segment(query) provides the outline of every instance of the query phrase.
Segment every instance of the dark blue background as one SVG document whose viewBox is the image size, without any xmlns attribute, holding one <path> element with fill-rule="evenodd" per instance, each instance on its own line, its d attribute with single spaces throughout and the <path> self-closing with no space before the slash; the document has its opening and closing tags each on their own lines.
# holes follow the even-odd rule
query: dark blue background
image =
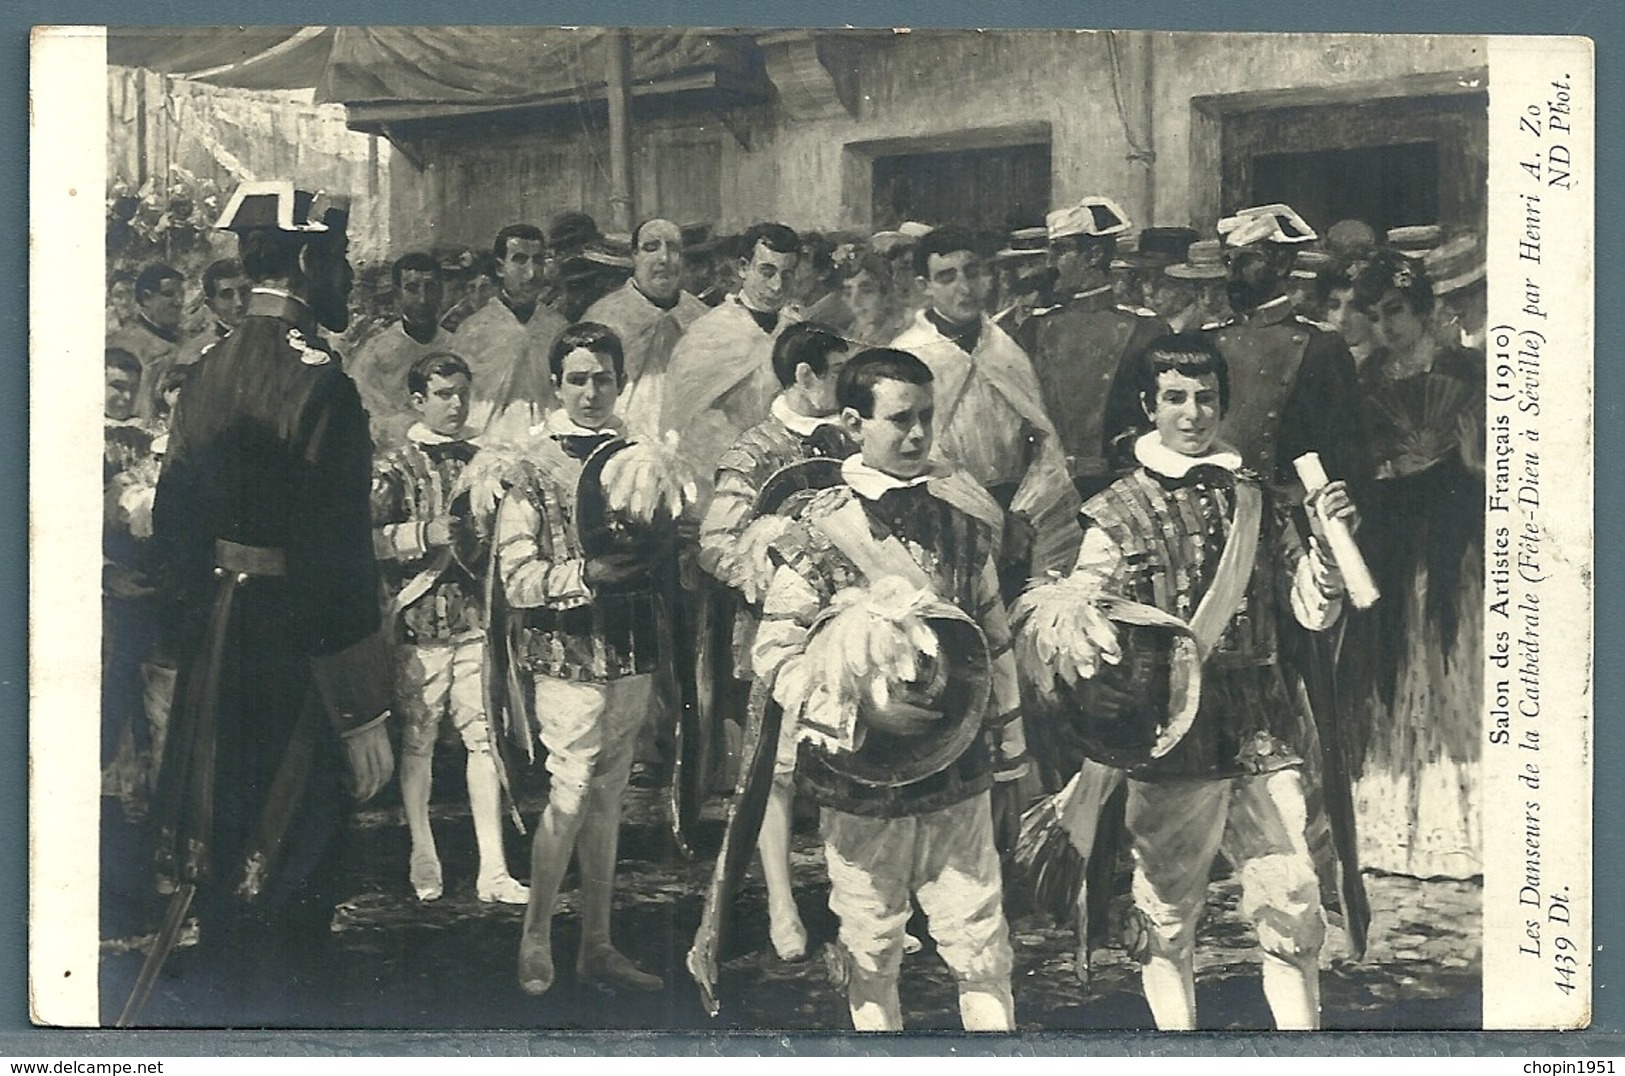
<svg viewBox="0 0 1625 1076">
<path fill-rule="evenodd" d="M 807 1054 L 858 1053 L 883 1048 L 887 1053 L 1228 1055 L 1325 1053 L 1543 1055 L 1625 1055 L 1625 935 L 1616 912 L 1625 905 L 1625 827 L 1617 823 L 1625 761 L 1620 664 L 1625 625 L 1620 609 L 1625 513 L 1619 501 L 1624 369 L 1614 345 L 1625 331 L 1621 303 L 1622 246 L 1621 115 L 1608 107 L 1625 100 L 1620 64 L 1625 42 L 1625 4 L 1612 0 L 1229 0 L 1219 3 L 1182 0 L 1003 0 L 895 0 L 885 5 L 846 0 L 769 3 L 732 0 L 575 0 L 452 6 L 420 0 L 266 0 L 236 7 L 185 0 L 115 4 L 70 0 L 17 0 L 0 9 L 0 95 L 15 103 L 0 116 L 0 212 L 13 239 L 0 252 L 0 277 L 17 283 L 0 295 L 0 339 L 18 374 L 0 392 L 0 502 L 14 507 L 0 516 L 0 767 L 0 1057 L 64 1058 L 79 1055 L 562 1053 L 585 1052 Z M 301 24 L 334 22 L 605 25 L 824 26 L 854 25 L 1132 28 L 1136 29 L 1585 35 L 1597 40 L 1597 344 L 1596 383 L 1597 684 L 1595 896 L 1596 928 L 1595 1024 L 1590 1032 L 1561 1035 L 1367 1034 L 1284 1036 L 1037 1035 L 970 1039 L 917 1036 L 885 1043 L 828 1035 L 711 1037 L 454 1034 L 73 1032 L 30 1028 L 27 1004 L 27 402 L 27 156 L 28 32 L 31 24 Z"/>
</svg>

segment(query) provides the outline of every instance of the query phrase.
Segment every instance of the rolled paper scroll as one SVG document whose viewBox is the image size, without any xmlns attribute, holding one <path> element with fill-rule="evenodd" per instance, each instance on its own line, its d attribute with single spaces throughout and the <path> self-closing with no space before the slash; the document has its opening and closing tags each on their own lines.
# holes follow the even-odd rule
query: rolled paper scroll
<svg viewBox="0 0 1625 1076">
<path fill-rule="evenodd" d="M 1380 598 L 1380 592 L 1349 528 L 1344 520 L 1323 518 L 1324 534 L 1343 577 L 1350 599 L 1355 607 L 1363 610 L 1371 607 Z M 1307 492 L 1312 493 L 1326 485 L 1329 480 L 1318 453 L 1310 452 L 1296 458 L 1293 462 L 1298 475 Z"/>
</svg>

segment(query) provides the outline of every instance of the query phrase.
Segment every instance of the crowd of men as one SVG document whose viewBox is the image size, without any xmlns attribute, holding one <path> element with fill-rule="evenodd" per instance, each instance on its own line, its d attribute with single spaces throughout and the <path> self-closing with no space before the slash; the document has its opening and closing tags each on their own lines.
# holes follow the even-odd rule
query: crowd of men
<svg viewBox="0 0 1625 1076">
<path fill-rule="evenodd" d="M 1359 525 L 1361 492 L 1377 473 L 1362 419 L 1361 365 L 1380 352 L 1391 264 L 1458 285 L 1429 299 L 1430 333 L 1458 343 L 1482 331 L 1482 261 L 1471 236 L 1340 223 L 1323 238 L 1286 205 L 1254 207 L 1215 223 L 1216 234 L 1135 226 L 1110 197 L 1086 198 L 1006 237 L 911 222 L 869 237 L 803 234 L 773 222 L 721 239 L 708 228 L 649 218 L 618 240 L 579 212 L 503 227 L 473 273 L 417 251 L 392 262 L 395 320 L 358 333 L 349 321 L 344 207 L 283 184 L 245 184 L 222 216 L 242 253 L 209 266 L 199 281 L 211 324 L 188 340 L 179 333 L 187 280 L 159 264 L 134 279 L 134 317 L 106 342 L 104 789 L 152 811 L 164 889 L 191 899 L 226 984 L 271 948 L 320 944 L 346 812 L 398 774 L 412 848 L 402 876 L 422 903 L 446 892 L 429 813 L 433 753 L 445 727 L 462 741 L 482 901 L 527 905 L 517 949 L 519 986 L 540 995 L 555 982 L 551 921 L 572 854 L 581 864 L 579 979 L 631 991 L 665 987 L 612 941 L 613 882 L 622 800 L 630 781 L 731 795 L 728 832 L 689 967 L 708 999 L 717 989 L 718 935 L 743 863 L 758 849 L 768 888 L 771 946 L 786 961 L 809 955 L 788 866 L 793 797 L 817 804 L 853 1027 L 900 1029 L 899 968 L 915 901 L 956 980 L 966 1029 L 1015 1027 L 1005 877 L 1024 813 L 1052 794 L 1078 854 L 1091 855 L 1105 797 L 1124 786 L 1146 997 L 1159 1027 L 1195 1027 L 1194 940 L 1212 860 L 1222 851 L 1235 864 L 1264 955 L 1264 987 L 1279 1027 L 1317 1027 L 1324 867 L 1313 844 L 1323 765 L 1301 701 L 1321 707 L 1310 643 L 1344 617 L 1345 587 L 1329 533 Z M 549 793 L 517 879 L 501 848 L 515 765 L 541 758 Z M 1139 646 L 1161 653 L 1163 689 L 1121 679 Z M 1134 716 L 1151 739 L 1126 753 L 1095 727 Z M 1293 461 L 1316 452 L 1333 481 L 1305 489 Z M 349 329 L 358 346 L 342 357 L 322 336 Z"/>
</svg>

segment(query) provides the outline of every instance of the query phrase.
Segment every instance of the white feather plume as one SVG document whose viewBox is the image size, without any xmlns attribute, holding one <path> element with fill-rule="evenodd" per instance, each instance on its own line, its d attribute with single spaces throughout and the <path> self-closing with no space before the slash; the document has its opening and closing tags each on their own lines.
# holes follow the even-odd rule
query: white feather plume
<svg viewBox="0 0 1625 1076">
<path fill-rule="evenodd" d="M 678 452 L 678 438 L 675 431 L 669 431 L 662 439 L 641 440 L 618 452 L 604 464 L 602 479 L 606 508 L 637 523 L 647 525 L 659 518 L 678 519 L 698 501 L 698 485 L 695 473 Z"/>
<path fill-rule="evenodd" d="M 853 728 L 859 708 L 866 703 L 885 708 L 894 694 L 919 677 L 922 659 L 938 657 L 938 638 L 925 621 L 925 610 L 938 601 L 933 594 L 895 576 L 878 579 L 868 587 L 851 587 L 836 594 L 827 620 L 818 627 L 807 644 L 805 665 L 812 677 L 819 678 L 827 696 L 809 700 L 810 707 L 820 703 L 833 709 L 819 720 L 824 725 Z"/>
<path fill-rule="evenodd" d="M 1015 636 L 1015 656 L 1020 674 L 1047 698 L 1054 698 L 1058 680 L 1071 686 L 1095 676 L 1102 664 L 1118 664 L 1122 657 L 1115 627 L 1099 606 L 1097 591 L 1072 576 L 1033 586 L 1023 593 L 1012 606 L 1011 618 Z"/>
<path fill-rule="evenodd" d="M 792 522 L 788 517 L 770 514 L 756 518 L 741 533 L 725 567 L 728 577 L 743 594 L 747 602 L 756 605 L 762 601 L 772 580 L 776 566 L 770 555 L 771 546 L 786 533 Z"/>
<path fill-rule="evenodd" d="M 470 498 L 470 509 L 475 519 L 485 525 L 489 525 L 505 492 L 528 480 L 527 470 L 541 476 L 556 485 L 573 491 L 574 480 L 571 461 L 553 438 L 544 434 L 536 434 L 522 440 L 485 443 L 463 469 L 453 489 L 453 497 L 466 491 Z"/>
</svg>

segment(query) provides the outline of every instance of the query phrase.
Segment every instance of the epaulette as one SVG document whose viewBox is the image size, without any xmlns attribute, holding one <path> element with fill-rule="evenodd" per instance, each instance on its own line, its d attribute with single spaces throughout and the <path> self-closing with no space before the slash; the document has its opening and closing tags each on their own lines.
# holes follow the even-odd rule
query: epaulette
<svg viewBox="0 0 1625 1076">
<path fill-rule="evenodd" d="M 1234 317 L 1231 318 L 1205 323 L 1200 327 L 1202 331 L 1210 331 L 1228 327 L 1237 324 L 1237 319 Z"/>
<path fill-rule="evenodd" d="M 317 367 L 331 364 L 334 360 L 332 353 L 318 343 L 313 345 L 297 327 L 289 327 L 286 336 L 286 343 L 297 355 L 303 364 Z"/>
<path fill-rule="evenodd" d="M 1140 318 L 1155 318 L 1159 316 L 1156 312 L 1145 307 L 1132 307 L 1125 304 L 1117 304 L 1115 308 L 1120 311 L 1133 315 Z"/>
<path fill-rule="evenodd" d="M 1293 319 L 1301 323 L 1320 330 L 1324 332 L 1336 332 L 1335 328 L 1329 324 L 1324 322 L 1308 318 L 1300 314 L 1295 314 Z"/>
</svg>

